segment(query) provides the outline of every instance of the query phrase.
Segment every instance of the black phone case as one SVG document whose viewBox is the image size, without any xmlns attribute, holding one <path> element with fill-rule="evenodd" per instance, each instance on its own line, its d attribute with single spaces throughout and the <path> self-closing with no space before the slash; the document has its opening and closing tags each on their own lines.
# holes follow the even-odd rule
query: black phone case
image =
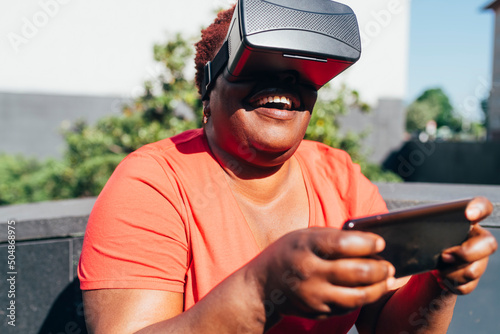
<svg viewBox="0 0 500 334">
<path fill-rule="evenodd" d="M 395 277 L 401 277 L 431 270 L 445 268 L 446 264 L 441 261 L 440 256 L 443 250 L 460 244 L 466 240 L 470 229 L 470 222 L 465 215 L 465 209 L 471 199 L 462 200 L 437 204 L 415 207 L 408 209 L 395 211 L 385 214 L 349 220 L 343 225 L 343 230 L 355 230 L 375 233 L 383 237 L 386 243 L 385 249 L 379 255 L 394 265 L 396 272 Z"/>
</svg>

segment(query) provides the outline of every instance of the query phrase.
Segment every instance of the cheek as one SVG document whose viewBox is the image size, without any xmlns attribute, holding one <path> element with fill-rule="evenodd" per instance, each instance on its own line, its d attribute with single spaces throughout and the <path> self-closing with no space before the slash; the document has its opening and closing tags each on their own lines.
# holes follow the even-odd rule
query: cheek
<svg viewBox="0 0 500 334">
<path fill-rule="evenodd" d="M 250 81 L 244 81 L 232 82 L 228 81 L 221 75 L 217 80 L 218 89 L 218 94 L 225 98 L 230 97 L 231 99 L 242 100 L 247 96 L 255 83 Z"/>
<path fill-rule="evenodd" d="M 304 111 L 304 116 L 302 124 L 301 135 L 300 133 L 301 138 L 303 138 L 308 127 L 311 117 L 311 115 L 312 111 Z"/>
<path fill-rule="evenodd" d="M 317 91 L 315 90 L 310 89 L 306 88 L 301 89 L 301 93 L 303 100 L 306 111 L 307 110 L 311 113 L 317 100 Z"/>
<path fill-rule="evenodd" d="M 247 125 L 242 117 L 242 112 L 239 110 L 230 109 L 230 104 L 225 106 L 219 106 L 216 110 L 212 109 L 212 123 L 214 134 L 217 139 L 218 145 L 224 148 L 225 150 L 233 152 L 243 145 L 246 139 L 245 132 Z"/>
</svg>

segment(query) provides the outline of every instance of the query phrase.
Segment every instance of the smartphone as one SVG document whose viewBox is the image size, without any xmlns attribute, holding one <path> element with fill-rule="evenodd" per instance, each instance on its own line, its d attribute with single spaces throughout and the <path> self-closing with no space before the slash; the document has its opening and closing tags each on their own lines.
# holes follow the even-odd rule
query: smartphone
<svg viewBox="0 0 500 334">
<path fill-rule="evenodd" d="M 467 239 L 472 223 L 466 218 L 465 210 L 472 198 L 429 205 L 419 206 L 393 211 L 388 213 L 349 220 L 343 224 L 343 230 L 350 230 L 370 232 L 377 234 L 383 237 L 386 243 L 386 248 L 378 255 L 393 264 L 396 270 L 395 277 L 402 277 L 432 270 L 445 268 L 446 264 L 442 262 L 440 256 L 443 250 L 461 244 Z"/>
</svg>

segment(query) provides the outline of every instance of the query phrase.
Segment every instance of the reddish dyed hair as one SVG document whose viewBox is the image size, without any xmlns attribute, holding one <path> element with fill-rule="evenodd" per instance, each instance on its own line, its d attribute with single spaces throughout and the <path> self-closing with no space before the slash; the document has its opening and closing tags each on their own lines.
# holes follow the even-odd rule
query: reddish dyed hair
<svg viewBox="0 0 500 334">
<path fill-rule="evenodd" d="M 204 66 L 208 61 L 212 61 L 215 56 L 222 45 L 228 32 L 229 26 L 235 8 L 235 4 L 231 8 L 220 11 L 212 24 L 202 31 L 201 40 L 195 44 L 196 51 L 195 60 L 195 70 L 196 68 L 195 82 L 199 92 L 201 95 L 201 87 L 204 77 Z"/>
</svg>

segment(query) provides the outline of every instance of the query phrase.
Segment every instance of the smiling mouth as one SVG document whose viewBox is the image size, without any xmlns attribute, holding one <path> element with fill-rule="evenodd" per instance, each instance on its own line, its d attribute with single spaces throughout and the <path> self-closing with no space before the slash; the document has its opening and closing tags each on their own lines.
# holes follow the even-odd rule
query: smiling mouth
<svg viewBox="0 0 500 334">
<path fill-rule="evenodd" d="M 300 101 L 298 97 L 294 94 L 286 92 L 280 89 L 266 89 L 250 97 L 249 104 L 254 108 L 263 108 L 283 110 L 298 110 L 300 107 Z"/>
</svg>

